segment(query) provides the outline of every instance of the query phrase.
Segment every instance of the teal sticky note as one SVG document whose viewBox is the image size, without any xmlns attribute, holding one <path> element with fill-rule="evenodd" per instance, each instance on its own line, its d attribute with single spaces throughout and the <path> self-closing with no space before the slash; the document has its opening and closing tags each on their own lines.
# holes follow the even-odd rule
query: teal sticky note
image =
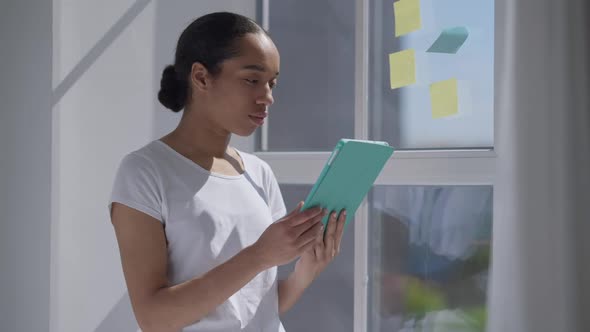
<svg viewBox="0 0 590 332">
<path fill-rule="evenodd" d="M 466 27 L 455 27 L 451 28 L 444 29 L 436 40 L 432 45 L 427 51 L 433 53 L 439 53 L 456 54 L 457 52 L 464 43 L 468 37 L 469 33 Z"/>
</svg>

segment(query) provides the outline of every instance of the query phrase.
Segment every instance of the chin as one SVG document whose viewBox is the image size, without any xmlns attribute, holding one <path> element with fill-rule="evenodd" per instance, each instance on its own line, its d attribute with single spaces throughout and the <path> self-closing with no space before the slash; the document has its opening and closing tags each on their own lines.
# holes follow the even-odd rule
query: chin
<svg viewBox="0 0 590 332">
<path fill-rule="evenodd" d="M 256 128 L 238 128 L 238 129 L 233 131 L 232 133 L 238 136 L 245 137 L 252 135 L 255 132 Z"/>
</svg>

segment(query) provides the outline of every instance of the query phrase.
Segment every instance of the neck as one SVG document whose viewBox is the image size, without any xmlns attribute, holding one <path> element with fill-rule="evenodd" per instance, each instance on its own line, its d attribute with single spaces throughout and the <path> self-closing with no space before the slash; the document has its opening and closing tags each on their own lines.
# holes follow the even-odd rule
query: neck
<svg viewBox="0 0 590 332">
<path fill-rule="evenodd" d="M 188 155 L 197 155 L 207 157 L 224 158 L 228 148 L 231 137 L 231 132 L 219 127 L 204 115 L 205 111 L 187 108 L 184 112 L 177 128 L 167 135 L 168 138 L 178 144 L 181 149 Z"/>
</svg>

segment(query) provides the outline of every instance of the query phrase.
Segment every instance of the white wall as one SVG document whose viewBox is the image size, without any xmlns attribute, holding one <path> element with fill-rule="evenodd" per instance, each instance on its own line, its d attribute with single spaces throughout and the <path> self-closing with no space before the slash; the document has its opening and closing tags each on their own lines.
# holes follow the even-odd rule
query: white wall
<svg viewBox="0 0 590 332">
<path fill-rule="evenodd" d="M 125 154 L 164 134 L 176 126 L 179 116 L 165 110 L 158 104 L 156 96 L 162 71 L 165 65 L 172 62 L 176 41 L 182 29 L 193 19 L 210 11 L 229 10 L 255 17 L 255 0 L 243 1 L 176 1 L 112 0 L 99 2 L 87 0 L 54 0 L 54 87 L 60 100 L 54 108 L 54 130 L 52 151 L 54 158 L 53 189 L 55 194 L 51 241 L 52 268 L 51 273 L 51 332 L 102 331 L 133 331 L 136 327 L 131 311 L 122 273 L 115 236 L 108 215 L 107 204 L 118 163 Z M 237 145 L 248 146 L 251 142 L 242 140 Z"/>
<path fill-rule="evenodd" d="M 2 2 L 0 13 L 0 74 L 0 174 L 0 331 L 46 331 L 49 319 L 49 272 L 50 213 L 51 107 L 51 1 L 16 0 Z"/>
</svg>

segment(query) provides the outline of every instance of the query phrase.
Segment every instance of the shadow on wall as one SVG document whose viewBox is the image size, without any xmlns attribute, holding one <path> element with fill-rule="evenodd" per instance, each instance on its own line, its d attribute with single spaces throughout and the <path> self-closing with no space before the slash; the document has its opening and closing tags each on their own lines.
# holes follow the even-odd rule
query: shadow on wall
<svg viewBox="0 0 590 332">
<path fill-rule="evenodd" d="M 144 10 L 151 2 L 151 0 L 137 0 L 105 34 L 67 75 L 54 90 L 52 94 L 52 106 L 57 105 L 61 99 L 87 71 L 108 48 Z"/>
<path fill-rule="evenodd" d="M 146 7 L 152 3 L 152 0 L 136 0 L 121 16 L 76 65 L 66 76 L 52 92 L 52 106 L 57 105 L 70 89 L 74 86 L 113 43 L 135 20 L 135 19 L 145 11 Z M 138 331 L 138 326 L 134 317 L 128 293 L 125 293 L 111 309 L 95 330 L 99 332 L 116 331 Z M 89 302 L 85 305 L 91 305 Z"/>
<path fill-rule="evenodd" d="M 113 307 L 106 317 L 98 326 L 95 330 L 95 332 L 106 332 L 119 331 L 123 332 L 127 331 L 131 332 L 138 331 L 139 327 L 134 317 L 128 293 L 125 293 Z"/>
</svg>

